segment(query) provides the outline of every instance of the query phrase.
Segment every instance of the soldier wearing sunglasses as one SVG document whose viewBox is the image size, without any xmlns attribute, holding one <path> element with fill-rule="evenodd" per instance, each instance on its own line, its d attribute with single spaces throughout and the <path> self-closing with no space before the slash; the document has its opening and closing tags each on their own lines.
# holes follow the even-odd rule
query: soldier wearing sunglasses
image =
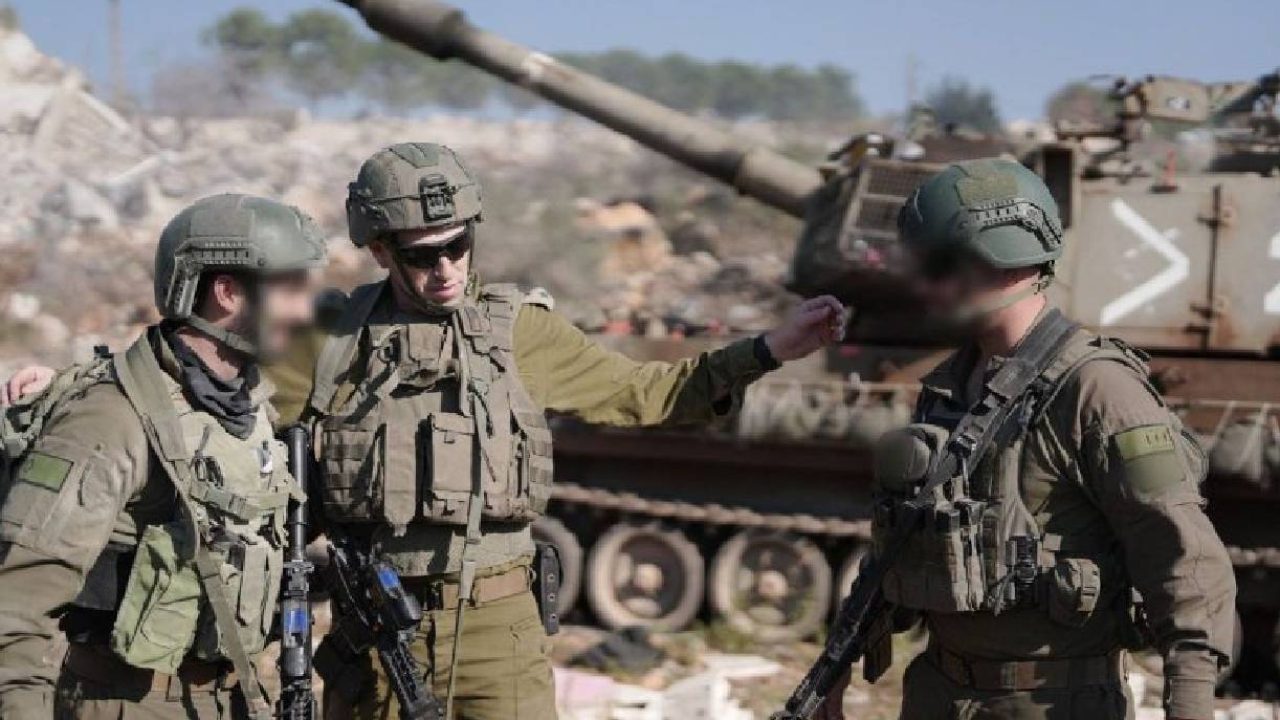
<svg viewBox="0 0 1280 720">
<path fill-rule="evenodd" d="M 546 508 L 552 482 L 551 435 L 543 413 L 549 409 L 591 422 L 627 426 L 706 422 L 730 409 L 748 384 L 785 361 L 800 358 L 837 339 L 844 310 L 833 297 L 805 300 L 778 329 L 678 363 L 636 362 L 600 347 L 554 311 L 545 293 L 527 294 L 510 285 L 482 283 L 472 263 L 482 212 L 480 185 L 451 149 L 435 144 L 413 143 L 388 147 L 367 160 L 350 186 L 347 205 L 350 235 L 357 246 L 368 248 L 388 274 L 387 280 L 355 289 L 318 355 L 275 374 L 282 390 L 275 400 L 287 417 L 296 407 L 314 427 L 324 486 L 311 498 L 329 532 L 356 537 L 397 569 L 427 611 L 413 648 L 437 694 L 451 702 L 456 717 L 471 720 L 551 719 L 555 713 L 546 637 L 530 588 L 531 524 Z M 394 701 L 376 663 L 363 659 L 360 692 L 325 697 L 328 717 L 394 717 Z"/>
</svg>

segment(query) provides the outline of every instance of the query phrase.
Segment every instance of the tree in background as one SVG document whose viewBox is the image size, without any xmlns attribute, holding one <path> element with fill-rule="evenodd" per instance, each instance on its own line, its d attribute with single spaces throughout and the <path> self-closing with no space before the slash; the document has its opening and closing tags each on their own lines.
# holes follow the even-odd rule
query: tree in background
<svg viewBox="0 0 1280 720">
<path fill-rule="evenodd" d="M 359 92 L 387 112 L 403 114 L 434 101 L 435 89 L 431 83 L 433 61 L 401 44 L 380 38 L 366 47 L 359 87 Z"/>
<path fill-rule="evenodd" d="M 280 31 L 259 9 L 241 8 L 233 11 L 205 30 L 202 36 L 204 43 L 216 48 L 220 61 L 211 67 L 163 68 L 152 78 L 152 95 L 159 111 L 178 108 L 184 110 L 172 114 L 221 114 L 227 110 L 217 105 L 224 102 L 242 109 L 260 103 L 265 93 L 263 87 L 266 76 L 278 68 L 282 58 L 282 40 Z M 192 82 L 184 88 L 182 76 L 192 76 Z M 218 74 L 227 76 L 219 81 Z"/>
<path fill-rule="evenodd" d="M 7 2 L 0 4 L 0 28 L 8 30 L 15 30 L 20 28 L 20 22 L 16 10 Z"/>
<path fill-rule="evenodd" d="M 438 62 L 393 42 L 369 36 L 355 29 L 346 16 L 323 9 L 300 11 L 275 24 L 258 10 L 245 8 L 230 12 L 205 32 L 205 42 L 217 50 L 222 62 L 235 69 L 245 88 L 238 94 L 246 99 L 272 79 L 315 105 L 328 98 L 351 96 L 389 113 L 406 114 L 429 106 L 474 111 L 495 100 L 519 112 L 543 105 L 541 100 L 527 91 L 509 86 L 460 62 Z M 728 119 L 756 117 L 784 120 L 848 120 L 864 112 L 849 72 L 827 64 L 812 70 L 793 65 L 767 66 L 737 61 L 708 62 L 675 52 L 654 59 L 632 50 L 619 49 L 596 53 L 567 53 L 556 55 L 560 61 L 684 112 L 710 112 Z"/>
<path fill-rule="evenodd" d="M 1096 125 L 1105 125 L 1111 120 L 1112 114 L 1106 92 L 1091 84 L 1084 82 L 1072 82 L 1058 89 L 1047 99 L 1045 113 L 1047 118 L 1056 125 L 1063 122 Z"/>
<path fill-rule="evenodd" d="M 343 95 L 353 88 L 366 58 L 365 43 L 345 17 L 329 10 L 314 9 L 293 13 L 279 29 L 281 61 L 286 71 L 284 79 L 288 86 L 308 100 L 314 108 L 322 100 Z"/>
<path fill-rule="evenodd" d="M 928 92 L 924 103 L 933 110 L 939 123 L 964 127 L 986 133 L 998 132 L 1002 126 L 992 91 L 988 88 L 972 86 L 968 81 L 952 76 L 946 76 Z"/>
</svg>

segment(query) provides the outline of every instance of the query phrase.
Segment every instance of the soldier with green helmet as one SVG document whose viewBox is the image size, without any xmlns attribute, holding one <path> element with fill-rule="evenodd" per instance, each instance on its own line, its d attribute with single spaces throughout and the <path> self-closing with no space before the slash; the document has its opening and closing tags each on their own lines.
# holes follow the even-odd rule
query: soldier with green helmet
<svg viewBox="0 0 1280 720">
<path fill-rule="evenodd" d="M 1149 641 L 1164 659 L 1164 706 L 1169 719 L 1212 719 L 1215 678 L 1230 661 L 1236 584 L 1225 548 L 1202 510 L 1203 453 L 1149 381 L 1144 354 L 1117 340 L 1085 332 L 1049 306 L 1043 294 L 1062 252 L 1063 230 L 1055 201 L 1038 176 L 1011 160 L 977 160 L 954 165 L 925 182 L 909 199 L 899 215 L 900 236 L 913 264 L 912 278 L 927 308 L 952 320 L 968 342 L 925 378 L 913 425 L 886 435 L 877 446 L 875 534 L 878 549 L 904 529 L 905 543 L 880 588 L 901 628 L 922 619 L 930 637 L 926 648 L 906 670 L 901 718 L 1132 718 L 1135 710 L 1126 685 L 1126 651 Z M 818 714 L 825 720 L 842 718 L 840 692 L 834 692 Z M 923 498 L 930 503 L 923 518 L 913 512 Z M 867 657 L 884 658 L 882 644 Z"/>
<path fill-rule="evenodd" d="M 299 494 L 288 472 L 283 445 L 273 439 L 270 383 L 259 377 L 258 360 L 280 354 L 294 331 L 311 320 L 313 273 L 325 260 L 325 241 L 311 220 L 294 208 L 251 195 L 217 195 L 196 202 L 173 218 L 161 234 L 155 261 L 155 302 L 165 320 L 149 329 L 126 351 L 60 372 L 49 388 L 4 408 L 4 478 L 0 509 L 0 716 L 10 720 L 61 718 L 271 718 L 254 668 L 272 625 L 282 569 L 285 506 Z M 59 668 L 54 650 L 59 632 L 71 644 Z"/>
<path fill-rule="evenodd" d="M 706 421 L 729 410 L 748 384 L 783 361 L 808 354 L 839 335 L 843 309 L 832 297 L 807 300 L 779 329 L 679 363 L 638 363 L 600 347 L 553 311 L 549 295 L 480 281 L 472 265 L 473 253 L 484 252 L 477 231 L 482 219 L 481 186 L 451 149 L 428 142 L 389 146 L 366 161 L 348 190 L 347 211 L 352 241 L 369 249 L 388 274 L 387 280 L 355 289 L 318 352 L 279 369 L 280 405 L 314 422 L 323 482 L 313 498 L 327 532 L 355 538 L 399 571 L 405 586 L 428 610 L 413 647 L 438 695 L 451 701 L 457 718 L 472 720 L 539 720 L 556 716 L 546 637 L 531 589 L 532 521 L 546 510 L 552 483 L 552 440 L 543 411 L 567 412 L 589 422 L 632 426 Z M 325 703 L 328 717 L 386 717 L 395 713 L 385 678 L 369 657 L 362 661 L 363 682 L 346 684 L 345 694 L 327 685 Z"/>
</svg>

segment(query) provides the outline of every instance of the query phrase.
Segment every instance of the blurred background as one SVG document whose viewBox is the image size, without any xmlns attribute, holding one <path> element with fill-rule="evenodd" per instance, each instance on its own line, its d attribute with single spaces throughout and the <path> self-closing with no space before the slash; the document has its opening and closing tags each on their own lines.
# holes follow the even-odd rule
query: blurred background
<svg viewBox="0 0 1280 720">
<path fill-rule="evenodd" d="M 908 3 L 554 0 L 461 2 L 472 22 L 775 154 L 833 192 L 811 212 L 760 202 L 601 126 L 458 61 L 443 63 L 378 36 L 341 3 L 316 0 L 0 0 L 0 274 L 0 378 L 30 361 L 60 365 L 87 358 L 96 344 L 120 348 L 155 317 L 150 277 L 155 238 L 170 216 L 199 196 L 235 191 L 276 197 L 308 211 L 331 237 L 330 282 L 344 289 L 377 276 L 372 263 L 345 236 L 345 188 L 364 158 L 393 142 L 427 140 L 456 148 L 482 181 L 485 207 L 476 260 L 484 278 L 547 288 L 561 311 L 586 331 L 638 358 L 675 359 L 769 327 L 802 293 L 835 292 L 858 308 L 848 344 L 756 384 L 742 409 L 709 432 L 616 433 L 557 421 L 557 489 L 552 515 L 537 527 L 567 558 L 561 611 L 570 623 L 555 648 L 565 718 L 762 718 L 785 697 L 813 657 L 830 611 L 854 578 L 868 537 L 868 446 L 883 430 L 906 421 L 921 371 L 945 353 L 947 342 L 919 323 L 893 283 L 895 209 L 916 182 L 949 160 L 1000 154 L 1020 159 L 1044 175 L 1063 209 L 1070 236 L 1056 299 L 1072 315 L 1155 353 L 1154 380 L 1211 451 L 1210 511 L 1238 567 L 1242 662 L 1221 679 L 1223 718 L 1272 718 L 1280 684 L 1280 531 L 1271 519 L 1280 508 L 1280 270 L 1280 137 L 1276 2 L 916 2 Z M 846 700 L 856 717 L 895 717 L 900 676 L 892 673 L 880 686 L 856 685 Z M 1159 659 L 1145 657 L 1133 680 L 1144 718 L 1159 718 Z M 903 637 L 897 673 L 921 638 Z"/>
</svg>

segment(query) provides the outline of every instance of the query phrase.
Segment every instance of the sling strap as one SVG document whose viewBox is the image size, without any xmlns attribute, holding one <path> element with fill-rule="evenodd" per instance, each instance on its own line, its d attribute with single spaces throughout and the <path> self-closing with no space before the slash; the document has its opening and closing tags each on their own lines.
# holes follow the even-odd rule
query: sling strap
<svg viewBox="0 0 1280 720">
<path fill-rule="evenodd" d="M 307 404 L 312 413 L 321 414 L 327 413 L 338 389 L 337 377 L 351 368 L 358 350 L 360 333 L 371 315 L 386 286 L 385 281 L 360 286 L 353 291 L 331 334 L 326 341 L 319 356 L 313 378 L 312 392 Z"/>
<path fill-rule="evenodd" d="M 922 487 L 913 498 L 902 505 L 908 519 L 889 537 L 882 555 L 892 564 L 921 520 L 932 505 L 935 491 L 952 480 L 968 477 L 970 469 L 994 443 L 1003 442 L 1025 429 L 1035 405 L 1023 402 L 1025 394 L 1043 375 L 1077 331 L 1079 327 L 1055 309 L 1051 309 L 1028 333 L 1015 350 L 986 382 L 981 397 L 958 423 L 945 445 L 933 460 Z M 1014 411 L 1020 408 L 1024 411 L 1015 416 Z"/>
<path fill-rule="evenodd" d="M 978 461 L 999 436 L 1020 432 L 1031 418 L 1026 412 L 1018 415 L 1019 423 L 1007 423 L 1016 408 L 1025 407 L 1021 401 L 1026 392 L 1041 379 L 1047 369 L 1078 330 L 1078 326 L 1055 309 L 1051 309 L 1031 330 L 1015 350 L 985 384 L 981 398 L 958 423 L 943 451 L 937 457 L 918 496 L 922 498 L 953 478 L 968 475 L 970 464 Z"/>
<path fill-rule="evenodd" d="M 185 442 L 172 400 L 160 379 L 164 376 L 150 343 L 153 333 L 149 331 L 136 341 L 124 354 L 114 356 L 113 367 L 118 383 L 141 420 L 151 446 L 174 487 L 181 502 L 194 539 L 193 558 L 202 589 L 208 601 L 224 647 L 235 670 L 241 690 L 254 720 L 271 720 L 272 712 L 259 684 L 255 667 L 243 645 L 234 611 L 227 597 L 219 568 L 207 547 L 208 528 L 195 508 L 189 492 L 195 481 L 190 464 L 193 457 Z"/>
</svg>

